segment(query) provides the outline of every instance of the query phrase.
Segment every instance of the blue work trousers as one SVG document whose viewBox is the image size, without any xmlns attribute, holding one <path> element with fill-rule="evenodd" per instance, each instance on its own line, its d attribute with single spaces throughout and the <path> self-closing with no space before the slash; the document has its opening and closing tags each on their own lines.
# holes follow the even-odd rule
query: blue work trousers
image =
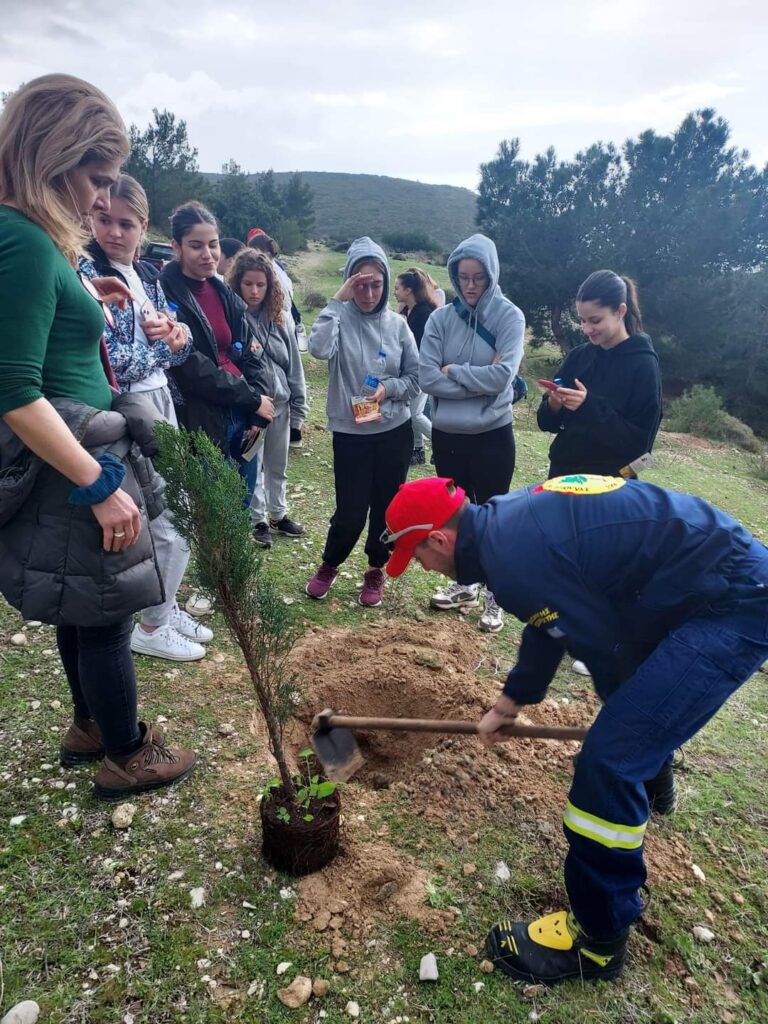
<svg viewBox="0 0 768 1024">
<path fill-rule="evenodd" d="M 696 734 L 727 700 L 768 658 L 768 600 L 750 602 L 740 611 L 726 616 L 694 618 L 670 633 L 621 687 L 608 697 L 584 743 L 576 768 L 564 818 L 564 830 L 570 847 L 565 861 L 565 882 L 573 914 L 587 934 L 596 938 L 609 938 L 629 927 L 642 911 L 641 888 L 647 879 L 642 847 L 650 809 L 642 781 L 653 778 L 676 749 Z"/>
</svg>

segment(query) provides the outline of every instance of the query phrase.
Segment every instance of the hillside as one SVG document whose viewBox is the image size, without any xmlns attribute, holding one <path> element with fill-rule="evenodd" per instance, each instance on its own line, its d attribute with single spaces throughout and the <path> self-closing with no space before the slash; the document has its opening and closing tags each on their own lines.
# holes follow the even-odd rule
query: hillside
<svg viewBox="0 0 768 1024">
<path fill-rule="evenodd" d="M 421 230 L 447 250 L 475 230 L 476 197 L 470 190 L 453 186 L 426 184 L 409 180 L 376 175 L 302 171 L 301 175 L 314 191 L 316 222 L 314 234 L 319 240 L 346 241 L 365 233 L 379 239 L 385 234 L 401 230 Z M 289 178 L 289 172 L 275 172 L 275 180 L 282 184 Z M 206 174 L 211 179 L 220 175 Z"/>
</svg>

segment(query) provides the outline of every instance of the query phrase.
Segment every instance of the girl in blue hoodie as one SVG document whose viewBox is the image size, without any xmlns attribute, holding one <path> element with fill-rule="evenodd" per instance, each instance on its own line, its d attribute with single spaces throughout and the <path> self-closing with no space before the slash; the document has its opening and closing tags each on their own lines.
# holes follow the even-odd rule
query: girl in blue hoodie
<svg viewBox="0 0 768 1024">
<path fill-rule="evenodd" d="M 306 585 L 306 594 L 316 600 L 324 599 L 337 577 L 339 566 L 348 558 L 369 520 L 365 549 L 369 564 L 358 600 L 363 607 L 375 607 L 382 603 L 384 582 L 383 570 L 391 552 L 380 538 L 386 527 L 384 516 L 387 506 L 407 476 L 413 445 L 409 402 L 418 395 L 418 354 L 414 338 L 405 320 L 387 306 L 391 282 L 388 263 L 382 248 L 366 236 L 351 243 L 344 272 L 344 283 L 315 321 L 309 339 L 309 352 L 316 358 L 329 360 L 327 404 L 328 428 L 333 433 L 333 460 L 336 504 L 319 569 Z M 353 400 L 360 397 L 366 376 L 373 371 L 378 381 L 375 391 L 367 396 L 368 409 Z"/>
<path fill-rule="evenodd" d="M 525 320 L 521 311 L 502 294 L 499 284 L 499 260 L 493 240 L 477 233 L 459 244 L 448 259 L 448 271 L 457 296 L 451 304 L 433 312 L 426 324 L 420 348 L 419 375 L 421 389 L 432 397 L 432 447 L 437 476 L 451 478 L 462 487 L 474 504 L 483 504 L 496 495 L 508 493 L 515 465 L 515 447 L 512 422 L 513 387 L 523 354 Z M 443 609 L 477 606 L 481 586 L 452 584 L 433 594 L 432 607 Z M 502 613 L 489 590 L 484 592 L 485 607 L 478 626 L 484 631 L 495 632 L 503 627 Z"/>
</svg>

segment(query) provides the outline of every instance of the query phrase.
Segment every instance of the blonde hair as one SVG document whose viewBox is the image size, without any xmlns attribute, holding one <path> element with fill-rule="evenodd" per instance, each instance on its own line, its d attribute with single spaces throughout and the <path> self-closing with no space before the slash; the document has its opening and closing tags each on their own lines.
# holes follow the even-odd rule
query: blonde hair
<svg viewBox="0 0 768 1024">
<path fill-rule="evenodd" d="M 110 197 L 124 201 L 139 220 L 148 224 L 149 218 L 149 208 L 147 195 L 142 185 L 134 178 L 127 174 L 121 174 L 110 188 Z"/>
<path fill-rule="evenodd" d="M 43 228 L 69 261 L 75 263 L 87 239 L 85 228 L 78 222 L 69 202 L 71 190 L 66 174 L 78 166 L 91 161 L 122 162 L 129 156 L 130 147 L 124 124 L 115 106 L 98 88 L 76 77 L 62 74 L 51 74 L 34 79 L 17 90 L 8 100 L 0 118 L 0 201 L 9 201 L 26 216 Z"/>
</svg>

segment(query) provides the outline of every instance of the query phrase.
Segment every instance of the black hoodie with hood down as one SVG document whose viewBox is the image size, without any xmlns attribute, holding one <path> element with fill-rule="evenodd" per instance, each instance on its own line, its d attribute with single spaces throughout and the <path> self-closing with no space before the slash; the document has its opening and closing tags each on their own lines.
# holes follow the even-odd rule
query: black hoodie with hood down
<svg viewBox="0 0 768 1024">
<path fill-rule="evenodd" d="M 587 389 L 587 397 L 578 410 L 550 411 L 547 394 L 543 397 L 536 417 L 541 430 L 557 434 L 549 450 L 551 477 L 579 473 L 615 475 L 631 461 L 651 450 L 661 419 L 661 380 L 658 357 L 649 336 L 639 332 L 611 349 L 605 349 L 588 342 L 578 346 L 569 353 L 555 375 L 566 388 L 574 388 L 577 377 Z"/>
</svg>

